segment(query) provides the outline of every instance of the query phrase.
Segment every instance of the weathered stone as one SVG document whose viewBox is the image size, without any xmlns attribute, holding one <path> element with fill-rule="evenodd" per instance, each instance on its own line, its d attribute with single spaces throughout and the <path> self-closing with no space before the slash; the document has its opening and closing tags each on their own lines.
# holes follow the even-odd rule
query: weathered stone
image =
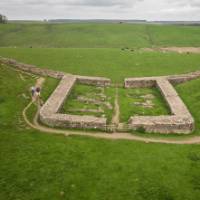
<svg viewBox="0 0 200 200">
<path fill-rule="evenodd" d="M 148 94 L 140 96 L 142 98 L 146 100 L 151 100 L 155 99 L 155 96 L 152 94 Z"/>
<path fill-rule="evenodd" d="M 10 65 L 19 70 L 20 70 L 31 73 L 36 74 L 42 76 L 47 76 L 52 77 L 57 79 L 61 79 L 65 74 L 64 72 L 55 71 L 47 69 L 42 69 L 37 67 L 33 65 L 26 64 L 18 62 L 16 60 L 4 58 L 0 57 L 0 61 L 5 64 Z"/>
<path fill-rule="evenodd" d="M 153 87 L 157 84 L 156 83 L 155 77 L 147 77 L 143 78 L 129 78 L 125 79 L 125 88 L 140 88 L 149 87 Z"/>
<path fill-rule="evenodd" d="M 69 76 L 69 75 L 63 77 L 60 83 L 53 93 L 41 109 L 40 112 L 40 121 L 45 124 L 51 127 L 55 127 L 74 128 L 85 128 L 102 129 L 104 130 L 106 126 L 106 118 L 99 118 L 91 116 L 83 116 L 64 114 L 60 114 L 58 113 L 62 107 L 63 104 L 70 93 L 70 92 L 72 88 L 76 82 L 76 76 Z"/>
<path fill-rule="evenodd" d="M 80 83 L 85 84 L 99 86 L 103 86 L 103 87 L 111 85 L 111 80 L 106 78 L 99 77 L 95 77 L 81 76 L 75 76 L 77 77 L 77 81 Z"/>
<path fill-rule="evenodd" d="M 182 101 L 172 85 L 171 84 L 166 78 L 161 77 L 155 79 L 156 86 L 161 92 L 171 111 L 172 115 L 170 116 L 158 116 L 154 117 L 148 116 L 139 116 L 131 117 L 129 121 L 130 127 L 132 129 L 136 130 L 140 128 L 144 128 L 147 132 L 166 133 L 164 134 L 173 133 L 182 133 L 186 134 L 191 133 L 194 129 L 194 120 L 184 103 Z M 132 86 L 134 87 L 134 85 L 129 84 Z"/>
<path fill-rule="evenodd" d="M 194 122 L 193 118 L 185 116 L 152 116 L 154 117 L 148 116 L 135 116 L 130 118 L 129 123 L 131 129 L 136 130 L 142 128 L 144 128 L 146 132 L 155 133 L 172 134 L 170 133 L 183 134 L 189 134 L 194 128 Z"/>
</svg>

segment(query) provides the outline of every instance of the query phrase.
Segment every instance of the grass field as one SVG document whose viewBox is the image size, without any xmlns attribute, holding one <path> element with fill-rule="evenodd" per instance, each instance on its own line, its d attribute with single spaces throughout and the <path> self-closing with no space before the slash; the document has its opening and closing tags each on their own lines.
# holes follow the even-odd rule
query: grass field
<svg viewBox="0 0 200 200">
<path fill-rule="evenodd" d="M 63 107 L 63 113 L 66 113 L 78 115 L 89 115 L 99 117 L 104 117 L 108 119 L 107 123 L 111 123 L 112 117 L 114 110 L 115 90 L 115 88 L 106 88 L 91 86 L 79 84 L 76 84 Z M 82 101 L 79 100 L 79 98 L 82 98 Z M 85 110 L 85 112 L 81 111 L 79 110 Z"/>
<path fill-rule="evenodd" d="M 143 200 L 147 199 L 152 200 L 170 199 L 177 200 L 195 200 L 199 198 L 200 194 L 199 172 L 200 168 L 200 162 L 199 145 L 180 146 L 174 145 L 152 144 L 146 144 L 130 141 L 110 141 L 74 136 L 68 137 L 43 134 L 27 127 L 23 121 L 21 114 L 23 109 L 30 99 L 25 99 L 22 94 L 29 96 L 29 87 L 35 82 L 35 78 L 23 75 L 24 79 L 22 80 L 19 74 L 9 68 L 1 66 L 0 75 L 0 94 L 1 98 L 0 107 L 1 114 L 0 151 L 0 199 L 5 200 L 22 199 L 20 200 L 51 199 L 64 199 L 68 200 L 79 199 L 117 200 L 126 199 Z M 44 84 L 45 98 L 50 94 L 56 83 L 50 79 Z M 183 87 L 190 88 L 190 84 Z"/>
<path fill-rule="evenodd" d="M 69 200 L 200 200 L 200 145 L 168 145 L 119 140 L 114 141 L 75 136 L 67 137 L 47 134 L 34 130 L 27 126 L 22 117 L 22 112 L 30 100 L 29 88 L 35 83 L 37 77 L 19 73 L 4 65 L 0 65 L 0 200 L 57 200 L 61 199 Z M 0 56 L 12 58 L 25 63 L 34 64 L 38 66 L 80 75 L 102 76 L 111 78 L 113 82 L 122 84 L 124 79 L 128 77 L 165 75 L 186 73 L 200 69 L 200 54 L 186 54 L 151 52 L 146 52 L 137 49 L 143 47 L 172 46 L 200 46 L 200 28 L 196 26 L 173 26 L 118 24 L 7 24 L 0 26 Z M 127 120 L 131 114 L 167 114 L 168 110 L 159 93 L 155 89 L 131 90 L 119 89 L 119 101 L 121 109 L 121 121 Z M 200 79 L 175 86 L 178 92 L 194 117 L 196 124 L 195 136 L 200 134 Z M 142 95 L 152 94 L 156 97 L 153 101 L 157 107 L 145 109 L 129 106 L 136 101 L 143 102 Z M 59 82 L 55 79 L 47 78 L 42 89 L 42 99 L 46 100 Z M 77 86 L 74 95 L 90 92 L 98 93 L 94 87 L 84 88 Z M 75 98 L 72 91 L 71 103 L 64 105 L 64 112 L 81 105 L 74 103 Z M 104 91 L 109 100 L 113 104 L 115 92 L 115 88 L 109 88 Z M 36 107 L 32 106 L 28 113 L 28 118 L 32 120 L 36 111 Z M 113 110 L 106 110 L 105 114 L 111 120 Z M 176 139 L 185 136 L 162 136 L 166 138 L 172 137 Z M 152 134 L 145 134 L 144 137 L 152 137 Z M 128 94 L 132 98 L 125 98 Z M 121 50 L 126 47 L 130 50 Z"/>
<path fill-rule="evenodd" d="M 160 93 L 157 89 L 153 88 L 130 89 L 125 89 L 121 88 L 119 91 L 119 95 L 120 115 L 120 121 L 123 122 L 128 123 L 129 118 L 137 115 L 142 116 L 151 116 L 168 115 L 170 114 L 169 110 L 165 102 Z M 153 97 L 148 98 L 149 95 Z"/>
<path fill-rule="evenodd" d="M 198 80 L 195 80 L 176 86 L 176 88 L 181 97 L 187 106 L 191 113 L 195 119 L 196 123 L 196 128 L 195 132 L 198 134 L 200 134 L 200 98 L 200 89 L 199 91 L 200 83 L 200 79 L 196 79 Z"/>
<path fill-rule="evenodd" d="M 110 78 L 115 82 L 123 82 L 124 78 L 131 77 L 155 76 L 164 75 L 185 73 L 193 71 L 200 69 L 200 56 L 197 54 L 182 54 L 172 53 L 150 52 L 143 52 L 137 51 L 133 52 L 129 51 L 123 51 L 120 49 L 44 49 L 40 48 L 34 49 L 18 48 L 20 49 L 8 48 L 0 48 L 0 56 L 8 57 L 17 59 L 19 61 L 30 64 L 34 64 L 40 67 L 44 67 L 49 68 L 55 70 L 59 70 L 74 74 L 85 75 L 98 76 L 102 76 Z"/>
<path fill-rule="evenodd" d="M 64 48 L 73 47 L 80 48 L 85 47 L 89 47 L 93 48 L 98 47 L 114 48 L 129 47 L 133 48 L 157 46 L 200 46 L 200 37 L 199 39 L 200 29 L 198 26 L 174 26 L 170 25 L 166 26 L 160 25 L 146 25 L 124 24 L 99 24 L 91 23 L 69 24 L 16 24 L 6 24 L 0 25 L 0 46 L 5 47 L 42 47 L 66 47 Z"/>
</svg>

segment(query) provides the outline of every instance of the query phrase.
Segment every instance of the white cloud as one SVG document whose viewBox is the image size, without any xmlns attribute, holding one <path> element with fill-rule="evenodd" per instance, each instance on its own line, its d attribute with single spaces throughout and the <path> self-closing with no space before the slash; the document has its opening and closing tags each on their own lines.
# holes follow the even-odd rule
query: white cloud
<svg viewBox="0 0 200 200">
<path fill-rule="evenodd" d="M 11 19 L 25 19 L 64 18 L 75 18 L 79 19 L 90 18 L 99 18 L 136 19 L 161 20 L 200 20 L 200 0 L 0 0 L 0 13 L 7 15 Z"/>
</svg>

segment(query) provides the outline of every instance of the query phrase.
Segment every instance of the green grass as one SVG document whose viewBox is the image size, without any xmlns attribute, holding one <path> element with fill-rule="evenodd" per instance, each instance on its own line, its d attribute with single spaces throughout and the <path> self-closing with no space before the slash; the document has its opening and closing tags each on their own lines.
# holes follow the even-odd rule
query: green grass
<svg viewBox="0 0 200 200">
<path fill-rule="evenodd" d="M 191 113 L 195 119 L 196 130 L 194 131 L 199 134 L 200 134 L 200 98 L 200 89 L 199 91 L 200 83 L 200 79 L 196 79 L 198 80 L 193 80 L 189 82 L 183 83 L 185 84 L 181 84 L 177 86 L 176 87 L 176 88 L 181 97 L 187 106 Z"/>
<path fill-rule="evenodd" d="M 2 39 L 0 41 L 0 46 L 7 46 L 14 47 L 12 46 L 23 47 L 31 47 L 29 46 L 38 47 L 93 47 L 116 47 L 131 46 L 136 47 L 145 46 L 149 46 L 148 42 L 148 38 L 145 32 L 145 26 L 141 25 L 129 25 L 107 24 L 89 24 L 84 24 L 12 24 L 0 25 L 0 35 Z"/>
<path fill-rule="evenodd" d="M 152 116 L 165 115 L 169 115 L 170 113 L 168 108 L 165 102 L 160 93 L 157 89 L 151 88 L 130 89 L 121 89 L 123 88 L 119 89 L 119 95 L 120 115 L 120 120 L 121 122 L 125 122 L 127 123 L 131 116 L 139 115 L 140 116 Z M 150 105 L 152 102 L 153 107 L 151 108 L 146 107 L 142 105 L 141 104 L 147 102 L 145 101 L 150 101 Z M 153 95 L 154 99 L 149 99 L 144 97 L 146 95 Z M 141 105 L 137 105 L 137 103 L 141 103 L 139 104 Z"/>
<path fill-rule="evenodd" d="M 50 69 L 63 71 L 74 74 L 85 75 L 98 76 L 102 76 L 110 78 L 115 82 L 123 82 L 124 78 L 131 77 L 155 76 L 164 75 L 185 73 L 193 71 L 200 69 L 200 56 L 197 54 L 182 54 L 172 53 L 150 52 L 143 52 L 137 51 L 133 52 L 129 51 L 123 51 L 119 49 L 39 49 L 31 49 L 21 48 L 17 49 L 11 48 L 0 48 L 0 56 L 8 57 L 16 59 L 19 61 L 30 64 L 34 64 L 40 67 L 50 68 Z"/>
<path fill-rule="evenodd" d="M 92 23 L 48 24 L 34 23 L 26 24 L 13 23 L 0 25 L 0 47 L 5 47 L 66 47 L 64 48 L 73 47 L 79 48 L 88 47 L 94 48 L 95 47 L 113 48 L 130 47 L 132 48 L 158 46 L 200 46 L 200 37 L 199 39 L 200 29 L 198 26 L 181 26 L 147 25 L 125 24 L 98 24 Z"/>
<path fill-rule="evenodd" d="M 108 119 L 108 123 L 110 123 L 114 112 L 115 91 L 116 89 L 112 87 L 108 87 L 104 89 L 103 94 L 99 88 L 92 86 L 77 84 L 73 89 L 69 97 L 63 106 L 62 113 L 65 113 L 77 115 L 89 115 L 99 117 L 105 117 Z M 150 88 L 130 89 L 118 88 L 119 99 L 120 111 L 120 121 L 126 123 L 127 123 L 131 116 L 137 115 L 146 116 L 144 115 L 150 116 L 167 115 L 171 114 L 168 108 L 161 95 L 157 89 Z M 80 102 L 77 97 L 83 97 L 106 103 L 107 102 L 111 104 L 113 109 L 108 109 L 108 107 L 102 104 L 100 105 L 90 103 Z M 95 113 L 87 111 L 83 112 L 77 111 L 77 109 L 94 109 L 96 110 L 100 108 L 105 112 L 103 113 Z M 140 105 L 136 105 L 135 103 L 146 103 L 144 102 L 148 101 L 153 104 L 153 108 L 148 108 L 144 106 Z M 145 99 L 144 95 L 151 95 L 155 98 L 151 99 Z M 101 93 L 107 97 L 102 101 L 102 98 L 98 95 Z"/>
<path fill-rule="evenodd" d="M 84 85 L 80 84 L 76 84 L 64 105 L 63 106 L 62 112 L 65 113 L 77 115 L 89 115 L 99 117 L 106 117 L 108 121 L 108 123 L 110 123 L 112 118 L 114 107 L 115 88 L 101 88 L 93 86 Z M 82 97 L 93 100 L 103 102 L 100 104 L 81 102 L 78 99 L 78 97 Z M 87 111 L 85 112 L 73 111 L 73 109 L 87 109 L 85 110 L 93 109 L 97 110 L 100 109 L 104 111 L 103 113 L 95 112 L 95 113 Z M 110 108 L 105 105 L 105 103 L 109 103 L 112 107 L 112 109 L 110 106 Z M 103 94 L 100 96 L 98 95 Z"/>
<path fill-rule="evenodd" d="M 18 73 L 6 67 L 0 66 L 0 94 L 1 98 L 0 109 L 1 116 L 0 125 L 0 199 L 5 200 L 11 200 L 16 199 L 25 200 L 29 199 L 55 200 L 61 199 L 70 200 L 103 200 L 107 199 L 112 200 L 132 199 L 137 200 L 170 200 L 195 200 L 200 198 L 200 184 L 199 180 L 200 170 L 200 162 L 199 145 L 180 145 L 146 144 L 130 141 L 112 141 L 83 137 L 74 136 L 69 137 L 50 135 L 30 129 L 22 122 L 25 125 L 19 129 L 19 118 L 23 121 L 21 117 L 22 110 L 30 100 L 20 97 L 24 93 L 29 96 L 29 86 L 35 83 L 35 79 L 24 75 L 26 81 L 22 81 Z M 46 81 L 43 91 L 51 91 L 54 83 Z"/>
<path fill-rule="evenodd" d="M 34 84 L 34 78 L 30 78 L 29 76 L 25 75 L 23 75 L 24 79 L 22 80 L 20 77 L 19 73 L 8 68 L 4 66 L 0 65 L 0 131 L 7 130 L 7 129 L 16 130 L 16 131 L 25 128 L 25 124 L 22 119 L 22 111 L 24 107 L 30 100 L 30 95 L 29 91 L 30 87 Z"/>
<path fill-rule="evenodd" d="M 200 26 L 180 26 L 170 25 L 164 26 L 166 25 L 162 25 L 158 26 L 147 26 L 148 31 L 150 34 L 154 46 L 160 46 L 164 47 L 175 46 L 186 46 L 186 47 L 190 46 L 195 47 L 199 47 L 200 45 L 200 40 L 199 36 L 200 30 Z"/>
</svg>

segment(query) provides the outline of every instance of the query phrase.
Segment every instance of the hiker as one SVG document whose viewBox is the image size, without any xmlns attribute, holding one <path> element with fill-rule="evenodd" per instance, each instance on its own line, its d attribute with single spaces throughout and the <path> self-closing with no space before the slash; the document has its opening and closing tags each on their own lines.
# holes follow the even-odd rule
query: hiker
<svg viewBox="0 0 200 200">
<path fill-rule="evenodd" d="M 41 88 L 39 87 L 37 87 L 35 91 L 35 93 L 36 97 L 40 97 Z"/>
<path fill-rule="evenodd" d="M 34 98 L 36 89 L 33 85 L 31 88 L 31 92 L 32 98 Z"/>
<path fill-rule="evenodd" d="M 43 102 L 40 95 L 41 92 L 41 88 L 39 87 L 37 87 L 35 91 L 35 100 L 38 101 L 38 102 L 42 107 L 43 103 Z"/>
</svg>

